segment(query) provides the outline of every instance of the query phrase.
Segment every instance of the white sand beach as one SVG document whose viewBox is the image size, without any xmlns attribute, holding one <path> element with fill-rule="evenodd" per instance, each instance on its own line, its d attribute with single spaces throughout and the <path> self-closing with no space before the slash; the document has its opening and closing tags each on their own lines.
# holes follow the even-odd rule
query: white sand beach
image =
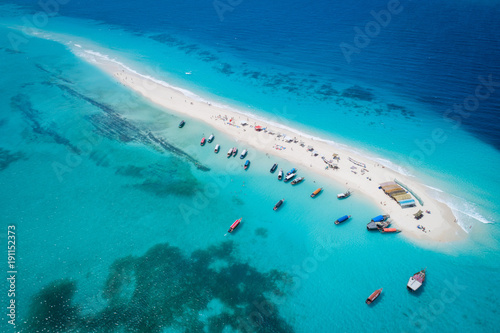
<svg viewBox="0 0 500 333">
<path fill-rule="evenodd" d="M 352 189 L 357 195 L 361 193 L 378 205 L 384 214 L 389 214 L 393 222 L 392 226 L 402 230 L 400 234 L 412 239 L 423 241 L 447 242 L 464 239 L 467 235 L 456 222 L 456 218 L 448 206 L 435 200 L 426 193 L 426 186 L 417 182 L 412 177 L 407 177 L 381 165 L 377 162 L 352 152 L 309 137 L 301 136 L 296 132 L 275 126 L 279 119 L 267 121 L 251 118 L 247 115 L 231 109 L 223 108 L 187 96 L 180 91 L 135 73 L 115 62 L 99 57 L 85 57 L 95 65 L 124 85 L 141 94 L 164 109 L 198 119 L 248 145 L 265 153 L 283 158 L 291 162 L 300 169 L 307 169 L 325 177 L 330 177 L 346 188 Z M 419 195 L 425 205 L 402 209 L 399 204 L 388 196 L 379 188 L 379 184 L 390 181 L 398 179 Z M 426 212 L 423 218 L 417 221 L 413 214 L 420 210 Z M 333 160 L 332 165 L 337 165 L 338 169 L 331 168 L 325 169 L 327 165 L 322 157 L 327 161 Z M 365 167 L 355 165 L 348 158 L 364 163 Z M 320 154 L 316 157 L 308 149 L 309 145 Z M 255 131 L 255 124 L 264 127 L 266 131 Z M 339 159 L 333 159 L 333 154 L 338 154 Z M 241 125 L 241 121 L 249 123 L 245 126 Z M 425 230 L 416 227 L 419 225 L 425 227 Z M 296 138 L 296 142 L 285 141 Z M 287 147 L 282 150 L 277 146 Z"/>
</svg>

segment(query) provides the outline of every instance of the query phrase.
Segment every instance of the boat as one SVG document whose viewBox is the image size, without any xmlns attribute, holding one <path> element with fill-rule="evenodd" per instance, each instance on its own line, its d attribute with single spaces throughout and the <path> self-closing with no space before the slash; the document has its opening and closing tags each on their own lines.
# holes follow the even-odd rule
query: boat
<svg viewBox="0 0 500 333">
<path fill-rule="evenodd" d="M 184 127 L 185 123 L 185 122 L 183 119 L 179 124 L 178 128 L 179 127 L 180 128 Z"/>
<path fill-rule="evenodd" d="M 379 297 L 383 289 L 384 288 L 381 288 L 375 291 L 369 296 L 365 302 L 365 303 L 369 305 L 370 304 L 378 297 Z"/>
<path fill-rule="evenodd" d="M 278 175 L 278 180 L 282 180 L 283 176 L 283 172 L 281 168 Z"/>
<path fill-rule="evenodd" d="M 277 168 L 278 164 L 275 163 L 270 170 L 271 173 L 274 173 Z"/>
<path fill-rule="evenodd" d="M 407 285 L 408 290 L 413 291 L 415 291 L 421 287 L 425 280 L 426 276 L 426 269 L 424 269 L 416 273 L 411 277 L 410 278 Z"/>
<path fill-rule="evenodd" d="M 296 179 L 295 179 L 290 183 L 293 185 L 294 185 L 298 184 L 304 180 L 304 177 L 300 177 Z"/>
<path fill-rule="evenodd" d="M 351 216 L 349 215 L 345 215 L 339 218 L 335 221 L 335 225 L 336 223 L 337 225 L 348 220 Z"/>
<path fill-rule="evenodd" d="M 392 223 L 388 221 L 380 222 L 376 222 L 372 221 L 367 224 L 367 229 L 371 231 L 374 230 L 378 230 L 384 228 L 386 228 Z"/>
<path fill-rule="evenodd" d="M 215 153 L 218 153 L 220 149 L 220 144 L 217 144 L 214 150 Z"/>
<path fill-rule="evenodd" d="M 351 193 L 349 190 L 343 193 L 338 194 L 337 197 L 339 199 L 343 199 L 348 198 L 351 194 Z"/>
<path fill-rule="evenodd" d="M 208 143 L 211 143 L 214 139 L 214 135 L 212 134 L 211 134 L 208 139 Z"/>
<path fill-rule="evenodd" d="M 250 161 L 248 160 L 247 159 L 244 165 L 244 168 L 245 170 L 248 169 L 249 165 L 250 165 Z"/>
<path fill-rule="evenodd" d="M 238 150 L 235 146 L 232 151 L 232 156 L 235 157 L 238 151 Z"/>
<path fill-rule="evenodd" d="M 313 198 L 319 194 L 322 190 L 324 188 L 319 188 L 315 190 L 311 195 L 312 199 Z"/>
<path fill-rule="evenodd" d="M 288 175 L 289 175 L 293 173 L 296 173 L 297 170 L 294 168 L 293 168 L 287 173 L 285 174 Z"/>
<path fill-rule="evenodd" d="M 230 227 L 228 231 L 230 233 L 239 225 L 242 220 L 242 218 L 239 219 L 234 222 L 233 223 Z"/>
<path fill-rule="evenodd" d="M 296 175 L 296 173 L 291 173 L 293 174 L 287 174 L 285 177 L 284 182 L 287 182 L 294 178 Z"/>
<path fill-rule="evenodd" d="M 275 210 L 275 211 L 284 203 L 285 199 L 281 199 L 274 207 L 273 210 Z"/>
<path fill-rule="evenodd" d="M 379 231 L 382 233 L 398 233 L 402 231 L 400 229 L 392 228 L 379 228 Z"/>
<path fill-rule="evenodd" d="M 200 144 L 202 146 L 204 146 L 206 141 L 205 137 L 203 137 Z"/>
<path fill-rule="evenodd" d="M 247 151 L 248 150 L 244 149 L 241 154 L 240 157 L 240 159 L 246 158 L 244 157 L 247 155 Z"/>
<path fill-rule="evenodd" d="M 379 215 L 371 219 L 372 222 L 383 222 L 387 220 L 389 217 L 390 219 L 390 215 Z"/>
<path fill-rule="evenodd" d="M 230 157 L 232 155 L 233 151 L 234 148 L 230 148 L 227 154 L 227 157 Z"/>
</svg>

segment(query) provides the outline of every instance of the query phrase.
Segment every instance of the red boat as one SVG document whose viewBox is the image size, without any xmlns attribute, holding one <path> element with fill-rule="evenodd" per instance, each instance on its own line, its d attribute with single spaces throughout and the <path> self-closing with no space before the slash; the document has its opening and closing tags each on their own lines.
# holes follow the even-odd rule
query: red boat
<svg viewBox="0 0 500 333">
<path fill-rule="evenodd" d="M 240 219 L 236 220 L 230 227 L 228 231 L 230 233 L 239 225 L 242 219 L 241 217 Z"/>
<path fill-rule="evenodd" d="M 366 303 L 367 304 L 371 304 L 381 293 L 383 289 L 384 288 L 381 288 L 375 291 L 367 298 Z"/>
<path fill-rule="evenodd" d="M 204 146 L 206 141 L 205 137 L 203 137 L 200 144 L 202 146 Z"/>
</svg>

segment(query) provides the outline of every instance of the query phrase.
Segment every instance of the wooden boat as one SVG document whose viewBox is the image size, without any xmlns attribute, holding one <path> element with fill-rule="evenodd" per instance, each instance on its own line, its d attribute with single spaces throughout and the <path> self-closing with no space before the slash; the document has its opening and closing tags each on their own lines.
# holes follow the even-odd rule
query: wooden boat
<svg viewBox="0 0 500 333">
<path fill-rule="evenodd" d="M 274 173 L 276 171 L 278 164 L 275 163 L 270 170 L 271 173 Z"/>
<path fill-rule="evenodd" d="M 208 139 L 208 143 L 211 143 L 214 139 L 214 135 L 212 134 L 211 134 Z"/>
<path fill-rule="evenodd" d="M 410 278 L 407 285 L 407 289 L 411 291 L 415 291 L 420 288 L 423 284 L 425 280 L 426 276 L 426 269 L 424 269 L 416 273 L 411 277 Z"/>
<path fill-rule="evenodd" d="M 183 119 L 179 124 L 179 126 L 177 127 L 181 128 L 185 125 L 185 121 Z"/>
<path fill-rule="evenodd" d="M 337 197 L 339 199 L 343 199 L 348 198 L 351 194 L 351 193 L 349 190 L 343 193 L 338 194 Z"/>
<path fill-rule="evenodd" d="M 250 161 L 248 160 L 247 159 L 244 165 L 244 168 L 245 170 L 248 169 L 249 165 L 250 165 Z"/>
<path fill-rule="evenodd" d="M 241 154 L 240 156 L 240 160 L 241 159 L 245 158 L 247 154 L 247 150 L 245 149 L 244 149 Z"/>
<path fill-rule="evenodd" d="M 297 171 L 297 169 L 293 168 L 287 173 L 286 174 L 287 176 L 293 173 L 296 173 Z"/>
<path fill-rule="evenodd" d="M 376 222 L 372 221 L 367 224 L 367 229 L 371 231 L 375 230 L 379 230 L 383 228 L 386 228 L 392 223 L 388 221 L 380 222 Z"/>
<path fill-rule="evenodd" d="M 375 291 L 369 296 L 365 302 L 365 303 L 369 305 L 370 304 L 380 295 L 383 289 L 384 288 L 381 288 Z"/>
<path fill-rule="evenodd" d="M 302 177 L 298 177 L 300 178 L 295 179 L 290 183 L 293 185 L 295 185 L 300 183 L 306 178 Z"/>
<path fill-rule="evenodd" d="M 241 218 L 237 220 L 230 226 L 230 227 L 228 231 L 230 233 L 239 225 L 242 220 L 242 218 Z"/>
<path fill-rule="evenodd" d="M 371 219 L 372 222 L 383 222 L 387 220 L 389 217 L 390 219 L 390 215 L 379 215 Z"/>
<path fill-rule="evenodd" d="M 398 233 L 402 231 L 400 229 L 392 228 L 379 228 L 379 231 L 382 233 Z"/>
<path fill-rule="evenodd" d="M 201 141 L 200 145 L 203 146 L 205 145 L 206 141 L 205 137 L 203 137 Z"/>
<path fill-rule="evenodd" d="M 284 180 L 284 182 L 287 182 L 293 179 L 296 175 L 296 173 L 291 173 L 293 174 L 287 174 Z"/>
<path fill-rule="evenodd" d="M 219 152 L 220 148 L 220 144 L 217 144 L 214 150 L 215 153 L 217 154 Z"/>
<path fill-rule="evenodd" d="M 282 180 L 283 176 L 283 172 L 281 168 L 278 174 L 278 180 Z"/>
<path fill-rule="evenodd" d="M 284 203 L 285 199 L 281 199 L 274 207 L 273 210 L 275 211 Z"/>
<path fill-rule="evenodd" d="M 235 157 L 238 151 L 239 150 L 235 147 L 234 147 L 232 152 L 232 156 Z"/>
<path fill-rule="evenodd" d="M 335 225 L 336 223 L 337 225 L 346 221 L 352 216 L 350 215 L 345 215 L 339 218 L 335 221 Z"/>
<path fill-rule="evenodd" d="M 312 199 L 313 198 L 319 194 L 322 190 L 324 188 L 319 188 L 315 190 L 311 195 Z"/>
<path fill-rule="evenodd" d="M 230 148 L 227 154 L 228 159 L 231 155 L 232 155 L 233 151 L 234 148 Z"/>
</svg>

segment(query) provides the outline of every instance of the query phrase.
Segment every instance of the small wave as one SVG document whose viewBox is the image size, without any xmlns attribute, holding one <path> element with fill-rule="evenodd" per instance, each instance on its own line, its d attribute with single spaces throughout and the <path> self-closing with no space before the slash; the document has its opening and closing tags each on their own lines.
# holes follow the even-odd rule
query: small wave
<svg viewBox="0 0 500 333">
<path fill-rule="evenodd" d="M 380 164 L 396 172 L 405 176 L 411 177 L 415 177 L 410 171 L 403 167 L 389 160 L 378 157 L 371 158 L 376 161 Z"/>
<path fill-rule="evenodd" d="M 430 189 L 437 191 L 441 193 L 444 193 L 444 191 L 440 189 L 424 184 L 423 184 L 424 186 Z"/>
</svg>

